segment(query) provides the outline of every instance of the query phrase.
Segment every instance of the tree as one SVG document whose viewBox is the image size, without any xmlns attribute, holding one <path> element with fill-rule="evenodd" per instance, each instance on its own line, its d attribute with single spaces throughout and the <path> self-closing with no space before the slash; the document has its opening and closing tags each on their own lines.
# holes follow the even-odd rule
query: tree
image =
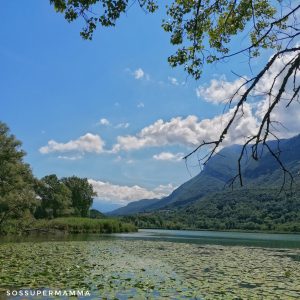
<svg viewBox="0 0 300 300">
<path fill-rule="evenodd" d="M 20 149 L 22 143 L 16 139 L 14 135 L 10 134 L 9 129 L 4 123 L 0 122 L 0 232 L 7 221 L 11 219 L 21 218 L 26 215 L 31 215 L 34 211 L 37 204 L 36 197 L 33 187 L 34 179 L 30 167 L 22 160 L 26 153 Z"/>
<path fill-rule="evenodd" d="M 35 215 L 39 218 L 54 218 L 64 216 L 72 215 L 74 211 L 72 207 L 72 193 L 66 185 L 58 179 L 56 175 L 52 174 L 44 177 L 39 181 L 37 183 L 36 187 L 36 191 L 40 199 L 40 205 Z"/>
<path fill-rule="evenodd" d="M 245 105 L 256 96 L 264 107 L 263 113 L 259 117 L 259 124 L 255 131 L 244 137 L 244 144 L 238 162 L 238 173 L 236 177 L 243 186 L 242 171 L 242 160 L 249 148 L 253 160 L 258 160 L 261 156 L 261 146 L 269 151 L 284 172 L 284 184 L 286 175 L 290 176 L 292 183 L 293 177 L 280 160 L 280 146 L 275 149 L 271 148 L 268 143 L 268 139 L 277 139 L 278 122 L 275 112 L 281 106 L 288 108 L 299 100 L 300 81 L 299 77 L 300 53 L 300 47 L 297 39 L 300 34 L 299 14 L 300 10 L 300 5 L 298 1 L 279 0 L 174 0 L 166 9 L 166 18 L 162 24 L 163 29 L 171 35 L 170 42 L 178 47 L 176 53 L 167 58 L 172 67 L 183 66 L 187 73 L 196 79 L 200 79 L 204 65 L 220 62 L 226 62 L 233 58 L 242 55 L 247 57 L 251 70 L 251 61 L 258 58 L 261 54 L 273 52 L 272 57 L 250 78 L 242 76 L 243 82 L 228 100 L 228 109 L 233 105 L 230 116 L 218 138 L 203 142 L 193 151 L 184 157 L 186 159 L 203 147 L 209 147 L 208 153 L 199 160 L 205 164 L 220 148 L 239 118 L 243 118 Z M 64 13 L 66 21 L 71 22 L 81 17 L 86 21 L 81 36 L 85 39 L 91 39 L 98 24 L 102 26 L 115 26 L 116 22 L 134 3 L 127 0 L 50 0 L 57 12 Z M 155 0 L 141 0 L 137 3 L 147 12 L 154 12 L 159 8 Z M 232 48 L 232 41 L 240 39 L 242 34 L 248 36 L 248 45 L 243 48 L 237 49 Z M 266 75 L 271 72 L 272 76 L 266 86 Z M 278 66 L 278 61 L 285 57 L 284 63 Z"/>
<path fill-rule="evenodd" d="M 97 195 L 95 194 L 93 190 L 93 186 L 88 182 L 87 178 L 81 178 L 74 176 L 70 177 L 67 177 L 62 179 L 62 181 L 69 189 L 71 191 L 72 205 L 75 211 L 75 215 L 77 215 L 83 217 L 87 217 L 89 214 L 89 210 L 92 205 L 93 201 L 93 196 Z"/>
</svg>

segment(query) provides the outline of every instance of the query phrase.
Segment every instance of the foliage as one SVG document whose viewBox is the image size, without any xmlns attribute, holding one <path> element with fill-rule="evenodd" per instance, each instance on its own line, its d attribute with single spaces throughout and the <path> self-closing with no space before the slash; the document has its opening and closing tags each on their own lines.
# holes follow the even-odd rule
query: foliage
<svg viewBox="0 0 300 300">
<path fill-rule="evenodd" d="M 239 34 L 248 31 L 249 40 L 251 46 L 248 48 L 250 57 L 257 57 L 262 49 L 273 49 L 280 50 L 284 41 L 293 39 L 299 31 L 289 23 L 289 19 L 299 7 L 292 8 L 287 6 L 285 15 L 278 13 L 284 3 L 267 0 L 258 0 L 252 1 L 244 0 L 238 1 L 234 0 L 198 1 L 174 1 L 166 7 L 166 18 L 162 23 L 163 29 L 171 34 L 170 43 L 179 47 L 176 53 L 168 58 L 171 66 L 183 65 L 188 73 L 199 79 L 204 64 L 214 62 L 225 58 L 229 55 L 231 48 L 230 41 Z M 82 17 L 86 23 L 81 33 L 82 38 L 91 39 L 98 23 L 104 27 L 115 26 L 117 19 L 129 9 L 134 2 L 123 0 L 114 1 L 108 0 L 50 0 L 56 11 L 64 14 L 65 19 L 70 22 Z M 158 9 L 158 4 L 152 0 L 138 1 L 140 7 L 151 13 Z"/>
<path fill-rule="evenodd" d="M 140 228 L 157 228 L 180 229 L 199 229 L 222 230 L 245 230 L 256 231 L 260 230 L 267 231 L 290 232 L 300 232 L 300 185 L 292 193 L 288 194 L 282 193 L 278 195 L 278 189 L 274 188 L 250 188 L 236 189 L 233 191 L 221 192 L 207 195 L 190 205 L 179 207 L 166 208 L 155 212 L 124 217 L 124 221 L 130 221 Z"/>
<path fill-rule="evenodd" d="M 137 228 L 133 224 L 129 223 L 124 223 L 117 219 L 107 219 L 109 218 L 99 219 L 84 218 L 74 217 L 68 217 L 66 218 L 59 218 L 48 220 L 38 220 L 32 224 L 32 228 L 36 229 L 49 230 L 59 230 L 68 233 L 107 233 L 128 232 L 137 231 Z"/>
<path fill-rule="evenodd" d="M 99 219 L 107 217 L 102 213 L 96 209 L 90 209 L 89 213 L 89 217 L 93 219 Z"/>
<path fill-rule="evenodd" d="M 87 217 L 89 213 L 89 210 L 93 202 L 93 196 L 96 196 L 96 194 L 93 190 L 93 186 L 88 182 L 87 178 L 81 178 L 74 176 L 70 177 L 66 177 L 61 180 L 62 183 L 66 185 L 66 187 L 70 190 L 72 194 L 71 199 L 72 197 L 72 207 L 73 207 L 75 211 L 75 215 L 83 217 Z"/>
<path fill-rule="evenodd" d="M 198 175 L 181 185 L 168 196 L 158 200 L 143 200 L 134 202 L 133 205 L 128 204 L 127 206 L 116 210 L 111 213 L 113 215 L 132 215 L 138 213 L 148 213 L 161 210 L 178 211 L 177 217 L 180 219 L 180 213 L 186 214 L 183 209 L 191 206 L 196 202 L 200 203 L 204 199 L 219 192 L 218 197 L 221 203 L 221 196 L 224 192 L 224 202 L 229 197 L 228 195 L 231 191 L 230 180 L 234 175 L 236 171 L 234 167 L 242 145 L 235 145 L 224 148 L 207 163 L 204 168 Z M 246 189 L 245 192 L 249 190 L 249 201 L 251 201 L 252 193 L 258 186 L 261 193 L 267 196 L 270 191 L 269 200 L 271 203 L 279 192 L 282 181 L 281 171 L 277 164 L 272 157 L 270 153 L 266 152 L 261 161 L 256 161 L 250 158 L 243 160 L 243 175 Z M 284 140 L 280 140 L 281 148 L 281 160 L 287 166 L 294 177 L 294 184 L 299 184 L 300 154 L 297 150 L 300 146 L 300 134 L 299 136 Z M 140 219 L 140 227 L 161 227 L 155 222 L 149 221 Z M 274 141 L 268 143 L 271 149 L 276 149 L 278 143 Z M 196 218 L 191 208 L 192 220 Z M 238 189 L 240 185 L 236 184 L 233 189 Z M 254 200 L 259 198 L 254 194 Z M 171 226 L 183 226 L 176 224 Z M 289 187 L 286 192 L 290 192 Z M 243 191 L 238 190 L 238 194 Z M 186 222 L 177 222 L 181 224 Z M 242 196 L 246 198 L 246 194 Z M 211 224 L 210 228 L 214 228 Z M 148 214 L 143 215 L 148 217 Z"/>
<path fill-rule="evenodd" d="M 65 216 L 70 215 L 75 212 L 72 206 L 72 194 L 68 187 L 61 181 L 57 178 L 58 177 L 54 174 L 43 177 L 37 184 L 36 191 L 38 196 L 40 197 L 40 205 L 36 213 L 36 216 L 41 218 L 55 218 L 61 216 Z"/>
<path fill-rule="evenodd" d="M 74 176 L 60 179 L 54 174 L 46 176 L 39 180 L 33 177 L 29 166 L 22 161 L 25 154 L 20 148 L 21 144 L 14 136 L 9 133 L 9 129 L 5 124 L 0 122 L 0 234 L 22 234 L 41 229 L 43 230 L 56 229 L 71 233 L 90 232 L 105 233 L 134 231 L 137 229 L 131 224 L 126 224 L 121 222 L 117 219 L 106 219 L 103 214 L 95 210 L 90 211 L 94 219 L 82 218 L 57 218 L 68 216 L 80 216 L 85 217 L 89 216 L 90 210 L 93 200 L 94 193 L 93 188 L 88 182 L 86 178 L 81 178 Z"/>
<path fill-rule="evenodd" d="M 85 22 L 85 26 L 80 33 L 83 38 L 91 40 L 93 35 L 94 30 L 97 28 L 98 23 L 102 26 L 106 27 L 115 26 L 116 22 L 123 13 L 124 15 L 129 7 L 129 0 L 119 0 L 115 1 L 107 0 L 50 0 L 50 4 L 53 4 L 56 11 L 64 14 L 67 21 L 71 22 L 75 20 L 79 17 L 83 18 Z M 139 3 L 140 7 L 144 9 L 149 12 L 154 12 L 158 7 L 156 1 L 150 0 L 140 0 Z M 99 12 L 98 14 L 93 11 L 97 3 L 99 6 Z"/>
<path fill-rule="evenodd" d="M 269 27 L 274 18 L 276 10 L 270 1 L 263 0 L 257 1 L 250 1 L 246 0 L 236 1 L 226 0 L 228 1 L 174 1 L 168 9 L 167 14 L 169 18 L 163 22 L 163 26 L 164 30 L 171 33 L 171 43 L 175 45 L 183 45 L 178 50 L 176 54 L 169 57 L 170 66 L 184 65 L 186 70 L 197 79 L 200 77 L 204 63 L 211 63 L 220 59 L 217 55 L 219 52 L 222 56 L 228 54 L 230 50 L 229 45 L 233 37 L 242 32 L 248 27 L 250 31 L 249 36 L 253 45 L 255 45 L 251 51 L 251 55 L 258 55 L 260 48 L 272 48 L 276 47 L 274 40 L 275 36 L 272 34 L 263 38 L 262 36 Z M 255 20 L 255 26 L 250 29 L 248 24 Z M 284 21 L 277 23 L 277 27 L 282 28 Z"/>
<path fill-rule="evenodd" d="M 40 181 L 36 180 L 36 192 L 40 198 L 40 205 L 37 210 L 36 217 L 41 218 L 54 218 L 62 216 L 67 216 L 71 215 L 85 217 L 89 216 L 89 210 L 93 202 L 93 196 L 95 196 L 92 185 L 88 183 L 87 178 L 80 178 L 75 176 L 58 179 L 56 175 L 54 174 L 43 177 Z"/>
<path fill-rule="evenodd" d="M 268 108 L 260 115 L 258 127 L 246 137 L 238 161 L 238 170 L 234 178 L 239 180 L 240 185 L 244 185 L 242 176 L 241 161 L 246 154 L 245 148 L 252 143 L 251 154 L 255 160 L 260 159 L 260 145 L 270 152 L 275 160 L 282 169 L 284 177 L 288 176 L 293 179 L 292 175 L 280 159 L 280 151 L 275 152 L 270 149 L 267 142 L 270 138 L 277 139 L 278 120 L 273 112 L 284 102 L 285 109 L 298 101 L 300 88 L 299 79 L 300 49 L 297 39 L 300 35 L 300 31 L 298 18 L 300 9 L 298 1 L 278 0 L 199 0 L 193 1 L 173 0 L 166 6 L 165 19 L 162 23 L 163 29 L 170 34 L 170 43 L 178 48 L 176 53 L 168 57 L 168 61 L 172 67 L 182 66 L 186 72 L 197 80 L 201 77 L 205 65 L 217 62 L 227 62 L 231 58 L 241 54 L 248 58 L 252 78 L 237 76 L 243 79 L 241 86 L 227 99 L 229 106 L 238 98 L 230 117 L 224 125 L 217 139 L 204 141 L 184 157 L 187 159 L 201 148 L 209 148 L 209 153 L 200 159 L 200 163 L 204 164 L 215 154 L 230 131 L 234 129 L 234 121 L 244 114 L 244 104 L 255 97 L 259 97 L 259 101 L 267 100 Z M 108 0 L 50 0 L 57 12 L 64 13 L 66 21 L 71 22 L 82 16 L 86 24 L 81 34 L 84 39 L 92 39 L 92 35 L 98 24 L 105 26 L 114 26 L 117 19 L 133 5 L 136 1 L 120 0 L 116 1 Z M 251 60 L 267 50 L 271 50 L 274 54 L 260 68 L 255 74 L 251 68 Z M 150 12 L 158 10 L 158 5 L 152 0 L 137 1 L 140 6 Z M 264 81 L 264 77 L 276 68 L 268 86 Z M 284 57 L 287 61 L 280 67 L 275 65 Z M 240 43 L 241 37 L 248 42 Z M 236 50 L 236 45 L 245 45 Z"/>
<path fill-rule="evenodd" d="M 35 194 L 33 188 L 33 182 L 34 180 L 30 168 L 23 160 L 25 152 L 20 149 L 22 143 L 16 139 L 15 136 L 11 135 L 8 128 L 5 124 L 0 122 L 0 232 L 2 231 L 3 227 L 8 220 L 12 218 L 21 218 L 23 214 L 29 214 L 34 211 L 37 204 Z"/>
</svg>

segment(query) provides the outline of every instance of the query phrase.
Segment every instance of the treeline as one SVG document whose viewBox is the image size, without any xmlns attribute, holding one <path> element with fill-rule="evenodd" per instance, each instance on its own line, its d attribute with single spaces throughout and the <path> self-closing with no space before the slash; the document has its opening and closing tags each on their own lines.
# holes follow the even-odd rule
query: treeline
<svg viewBox="0 0 300 300">
<path fill-rule="evenodd" d="M 235 230 L 258 231 L 295 232 L 300 232 L 300 186 L 297 182 L 298 178 L 295 178 L 295 183 L 292 189 L 284 192 L 279 193 L 278 187 L 260 188 L 248 188 L 238 189 L 231 191 L 216 193 L 205 197 L 189 205 L 179 208 L 166 208 L 156 212 L 148 213 L 125 217 L 122 218 L 125 222 L 131 222 L 140 228 L 190 229 L 191 230 Z"/>
<path fill-rule="evenodd" d="M 91 231 L 105 232 L 126 231 L 131 230 L 133 226 L 123 226 L 113 220 L 107 219 L 103 222 L 86 221 L 82 218 L 105 218 L 100 212 L 91 209 L 93 202 L 93 197 L 96 196 L 92 186 L 86 178 L 80 178 L 75 176 L 69 177 L 65 177 L 60 179 L 54 174 L 38 179 L 33 176 L 30 166 L 23 161 L 25 153 L 21 148 L 21 143 L 9 132 L 9 128 L 4 123 L 0 122 L 0 234 L 11 233 L 21 233 L 40 228 L 42 224 L 49 228 L 57 225 L 54 221 L 48 222 L 47 220 L 54 220 L 61 217 L 59 225 L 65 222 L 64 231 L 69 228 L 71 233 L 76 226 L 76 220 L 81 232 L 87 232 L 84 230 L 91 227 Z M 77 217 L 71 221 L 65 217 Z M 40 219 L 46 220 L 45 222 L 37 222 Z"/>
<path fill-rule="evenodd" d="M 37 197 L 38 205 L 34 213 L 35 218 L 54 218 L 70 216 L 89 217 L 89 210 L 93 203 L 93 196 L 96 196 L 92 186 L 88 181 L 87 178 L 80 178 L 75 176 L 59 179 L 56 175 L 52 174 L 44 177 L 40 180 L 35 179 L 34 190 Z"/>
</svg>

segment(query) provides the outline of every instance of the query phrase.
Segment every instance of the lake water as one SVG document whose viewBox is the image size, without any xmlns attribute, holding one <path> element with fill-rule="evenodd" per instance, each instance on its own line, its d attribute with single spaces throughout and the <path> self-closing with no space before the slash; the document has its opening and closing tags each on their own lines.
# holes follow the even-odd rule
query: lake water
<svg viewBox="0 0 300 300">
<path fill-rule="evenodd" d="M 119 238 L 153 240 L 179 242 L 183 243 L 206 244 L 219 245 L 242 246 L 262 247 L 281 248 L 300 248 L 300 234 L 284 234 L 262 233 L 235 232 L 213 231 L 196 231 L 174 230 L 144 229 L 140 229 L 138 233 L 120 234 L 115 234 L 113 235 Z"/>
<path fill-rule="evenodd" d="M 121 300 L 134 299 L 138 300 L 149 299 L 193 299 L 204 300 L 233 299 L 285 299 L 300 299 L 300 236 L 296 234 L 277 234 L 199 231 L 153 230 L 141 230 L 136 233 L 105 235 L 78 235 L 34 236 L 10 240 L 2 237 L 0 245 L 0 299 L 38 299 L 27 297 L 7 297 L 7 290 L 18 291 L 28 289 L 32 291 L 43 290 L 83 290 L 91 293 L 91 297 L 80 297 L 76 299 L 116 299 Z M 59 299 L 69 299 L 67 296 Z"/>
<path fill-rule="evenodd" d="M 251 232 L 217 231 L 199 231 L 177 230 L 145 229 L 139 229 L 139 232 L 129 233 L 112 234 L 102 235 L 97 234 L 55 235 L 34 235 L 26 237 L 2 237 L 0 242 L 13 242 L 36 241 L 34 242 L 54 240 L 55 241 L 93 241 L 106 239 L 111 240 L 117 239 L 134 240 L 167 241 L 171 242 L 214 245 L 241 246 L 256 247 L 279 248 L 300 248 L 300 234 L 283 234 Z"/>
</svg>

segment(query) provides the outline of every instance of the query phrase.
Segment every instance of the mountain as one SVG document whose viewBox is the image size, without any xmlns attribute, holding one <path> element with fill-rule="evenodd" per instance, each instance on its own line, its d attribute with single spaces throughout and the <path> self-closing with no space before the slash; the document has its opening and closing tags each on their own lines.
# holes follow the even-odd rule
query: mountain
<svg viewBox="0 0 300 300">
<path fill-rule="evenodd" d="M 90 209 L 89 213 L 89 217 L 95 219 L 101 219 L 105 217 L 105 215 L 99 211 L 95 209 Z"/>
<path fill-rule="evenodd" d="M 223 189 L 225 184 L 235 175 L 235 171 L 232 167 L 233 161 L 237 156 L 240 146 L 235 145 L 224 149 L 217 155 L 212 158 L 202 172 L 190 180 L 180 186 L 168 196 L 161 199 L 145 199 L 129 203 L 127 206 L 109 212 L 110 215 L 128 215 L 141 212 L 148 212 L 160 209 L 169 205 L 185 205 L 211 192 Z"/>
<path fill-rule="evenodd" d="M 98 198 L 95 198 L 93 202 L 92 208 L 100 211 L 104 213 L 108 213 L 109 212 L 117 209 L 123 206 L 121 204 L 108 202 L 107 200 L 103 200 Z"/>
<path fill-rule="evenodd" d="M 154 204 L 159 201 L 161 200 L 159 199 L 142 199 L 142 200 L 131 202 L 127 205 L 123 207 L 116 209 L 111 212 L 108 212 L 107 215 L 127 215 L 134 214 L 148 211 L 144 208 L 146 207 Z"/>
<path fill-rule="evenodd" d="M 138 213 L 149 213 L 166 210 L 171 211 L 184 209 L 204 200 L 219 192 L 218 196 L 226 193 L 232 193 L 228 187 L 228 183 L 237 173 L 237 161 L 243 146 L 237 145 L 224 148 L 211 158 L 204 168 L 199 174 L 176 189 L 167 197 L 160 199 L 145 199 L 130 203 L 126 206 L 111 212 L 112 215 L 132 215 Z M 267 149 L 260 148 L 261 158 L 257 161 L 246 157 L 242 160 L 243 180 L 248 189 L 263 189 L 270 190 L 270 187 L 276 191 L 280 191 L 280 187 L 283 182 L 284 175 L 277 161 Z M 280 158 L 284 165 L 296 176 L 300 169 L 300 135 L 287 139 L 283 139 L 279 141 L 271 141 L 267 144 L 276 154 L 280 149 Z M 234 187 L 236 195 L 243 193 L 237 182 Z M 247 148 L 247 152 L 251 153 L 251 145 Z M 286 174 L 286 180 L 290 180 L 288 174 Z"/>
</svg>

